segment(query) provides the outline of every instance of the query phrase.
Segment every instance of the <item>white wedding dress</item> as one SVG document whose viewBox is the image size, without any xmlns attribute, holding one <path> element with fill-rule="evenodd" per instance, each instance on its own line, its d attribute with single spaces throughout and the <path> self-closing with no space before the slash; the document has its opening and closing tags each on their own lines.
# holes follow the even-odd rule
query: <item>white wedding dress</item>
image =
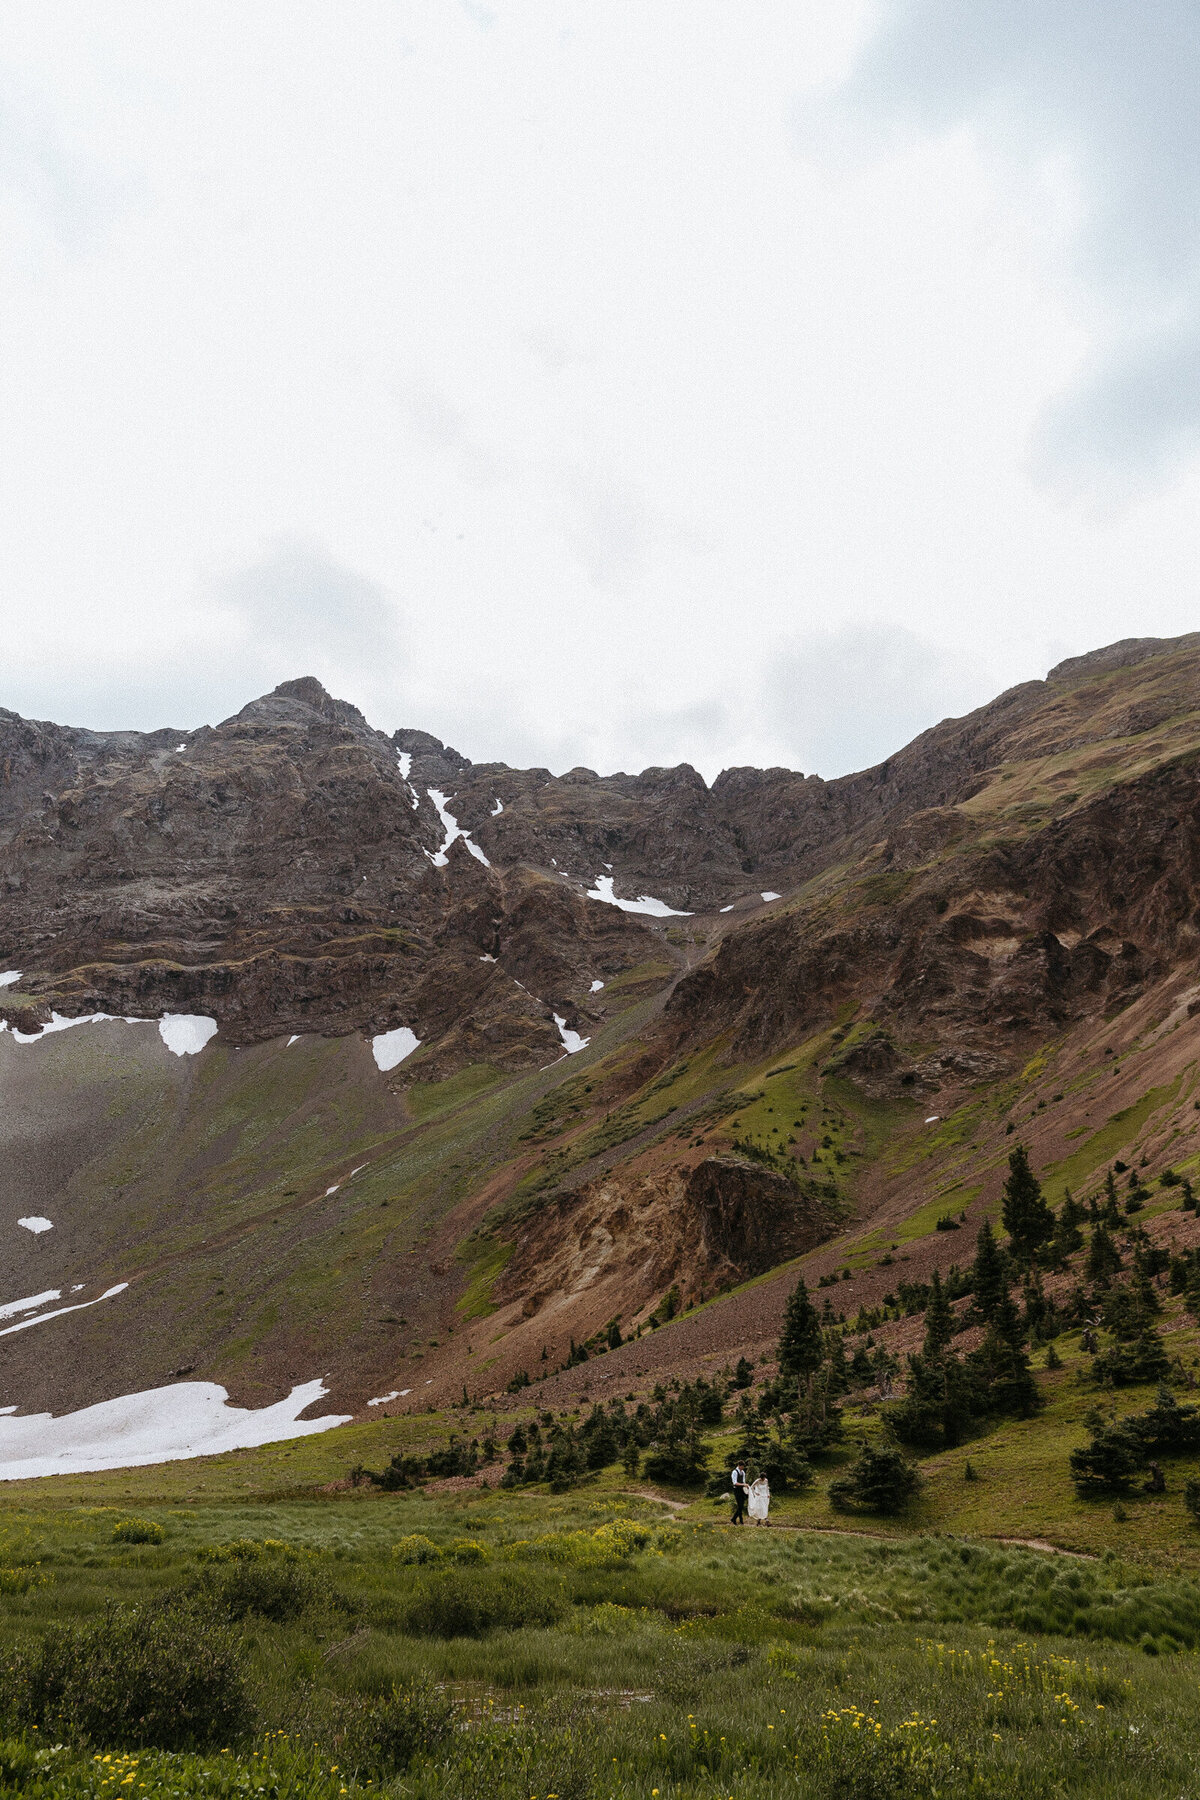
<svg viewBox="0 0 1200 1800">
<path fill-rule="evenodd" d="M 765 1477 L 759 1477 L 750 1485 L 747 1507 L 749 1518 L 757 1524 L 767 1524 L 770 1499 L 769 1485 Z"/>
</svg>

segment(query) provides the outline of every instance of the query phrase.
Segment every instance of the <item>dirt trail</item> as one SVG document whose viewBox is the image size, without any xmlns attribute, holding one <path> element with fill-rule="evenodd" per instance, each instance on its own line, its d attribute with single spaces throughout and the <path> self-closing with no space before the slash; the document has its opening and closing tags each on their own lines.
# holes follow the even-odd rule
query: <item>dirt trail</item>
<svg viewBox="0 0 1200 1800">
<path fill-rule="evenodd" d="M 1046 1553 L 1071 1557 L 1081 1560 L 1099 1560 L 1095 1554 L 1071 1550 L 1043 1539 L 1015 1537 L 997 1536 L 993 1541 L 1008 1547 L 1019 1547 Z"/>
</svg>

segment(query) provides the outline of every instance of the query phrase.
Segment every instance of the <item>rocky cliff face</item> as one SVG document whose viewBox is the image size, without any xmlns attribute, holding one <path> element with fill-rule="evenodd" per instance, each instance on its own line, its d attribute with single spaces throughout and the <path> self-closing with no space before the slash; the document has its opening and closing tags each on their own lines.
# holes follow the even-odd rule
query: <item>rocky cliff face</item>
<svg viewBox="0 0 1200 1800">
<path fill-rule="evenodd" d="M 0 715 L 0 956 L 27 974 L 22 990 L 63 1011 L 211 1011 L 235 1042 L 295 1031 L 380 1030 L 402 1021 L 427 1041 L 453 1038 L 464 1056 L 490 1043 L 509 1064 L 535 1060 L 556 1042 L 553 1014 L 587 1026 L 594 982 L 656 957 L 681 968 L 719 937 L 719 957 L 688 980 L 672 1004 L 678 1020 L 719 1019 L 764 1044 L 850 996 L 877 991 L 882 1009 L 911 1022 L 956 994 L 983 1022 L 1043 1024 L 1132 991 L 1158 957 L 1187 953 L 1193 856 L 1189 753 L 1200 715 L 1200 639 L 1132 641 L 1070 662 L 967 717 L 937 726 L 874 770 L 832 782 L 783 770 L 728 770 L 709 788 L 689 766 L 610 776 L 475 764 L 420 730 L 383 734 L 309 678 L 287 683 L 214 729 L 102 734 Z M 849 857 L 857 880 L 762 924 L 760 889 L 787 895 Z M 588 895 L 658 902 L 631 912 Z"/>
<path fill-rule="evenodd" d="M 958 800 L 891 819 L 889 833 L 803 905 L 744 925 L 676 986 L 667 1014 L 682 1043 L 728 1029 L 739 1055 L 768 1053 L 853 1006 L 910 1037 L 935 1033 L 944 1042 L 986 1053 L 1011 1041 L 1014 1056 L 1024 1043 L 1080 1019 L 1111 1014 L 1137 998 L 1149 983 L 1200 955 L 1200 657 L 1191 639 L 1151 657 L 1143 642 L 1130 651 L 1142 677 L 1133 689 L 1114 650 L 1075 660 L 1032 693 L 1020 688 L 961 726 L 938 728 L 893 760 L 916 763 L 918 748 L 941 734 L 938 756 L 918 785 L 924 802 L 934 781 L 953 786 L 948 743 L 962 747 Z"/>
<path fill-rule="evenodd" d="M 558 1042 L 552 1013 L 574 1018 L 592 982 L 644 958 L 646 933 L 637 918 L 586 902 L 576 890 L 526 866 L 500 871 L 474 856 L 462 838 L 451 843 L 427 782 L 419 789 L 401 773 L 408 760 L 352 707 L 330 698 L 314 680 L 290 682 L 215 729 L 147 734 L 73 731 L 0 714 L 0 818 L 4 863 L 0 934 L 4 959 L 25 973 L 22 992 L 63 1013 L 210 1012 L 234 1043 L 303 1031 L 381 1031 L 402 1021 L 426 1039 L 456 1034 L 462 1055 L 491 1044 L 502 1060 L 537 1060 Z M 445 752 L 431 766 L 444 779 Z"/>
</svg>

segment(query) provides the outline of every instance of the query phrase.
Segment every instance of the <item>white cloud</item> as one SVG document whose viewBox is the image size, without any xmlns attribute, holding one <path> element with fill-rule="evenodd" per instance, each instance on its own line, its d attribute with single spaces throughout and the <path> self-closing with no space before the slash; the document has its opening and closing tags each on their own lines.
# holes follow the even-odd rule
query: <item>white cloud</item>
<svg viewBox="0 0 1200 1800">
<path fill-rule="evenodd" d="M 985 672 L 905 629 L 865 623 L 781 644 L 768 672 L 765 700 L 789 765 L 829 778 L 872 766 L 941 718 L 961 715 L 992 697 L 993 685 Z"/>
<path fill-rule="evenodd" d="M 219 719 L 277 680 L 312 671 L 383 726 L 422 725 L 475 757 L 602 768 L 803 759 L 829 770 L 1068 654 L 1120 637 L 1192 627 L 1200 481 L 1190 450 L 1195 413 L 1191 8 L 1150 0 L 1145 37 L 1117 5 L 874 5 L 762 0 L 752 26 L 717 0 L 417 8 L 382 0 L 308 13 L 301 32 L 286 0 L 215 0 L 203 9 L 0 0 L 0 221 L 11 249 L 0 269 L 0 543 L 6 642 L 0 705 L 80 723 L 150 725 Z M 777 695 L 823 657 L 842 707 L 815 692 L 803 730 Z M 1062 504 L 1062 483 L 1094 491 L 1101 476 L 1127 503 L 1100 513 Z M 898 694 L 878 672 L 914 638 L 931 647 Z"/>
<path fill-rule="evenodd" d="M 1195 452 L 1200 436 L 1200 262 L 1195 233 L 1196 194 L 1200 181 L 1200 17 L 1190 0 L 1058 0 L 1050 7 L 1037 0 L 885 0 L 881 26 L 842 97 L 846 102 L 907 117 L 921 129 L 943 132 L 964 123 L 1010 163 L 1060 158 L 1070 171 L 1077 213 L 1070 236 L 1079 275 L 1095 292 L 1092 351 L 1046 413 L 1037 448 L 1044 469 L 1086 486 L 1102 482 L 1114 495 L 1133 478 L 1150 482 L 1172 463 Z"/>
</svg>

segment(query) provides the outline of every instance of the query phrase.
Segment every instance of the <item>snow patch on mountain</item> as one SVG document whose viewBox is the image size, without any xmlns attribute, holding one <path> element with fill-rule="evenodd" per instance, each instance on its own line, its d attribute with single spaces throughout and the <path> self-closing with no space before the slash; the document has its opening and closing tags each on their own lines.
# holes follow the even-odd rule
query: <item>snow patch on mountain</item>
<svg viewBox="0 0 1200 1800">
<path fill-rule="evenodd" d="M 230 1406 L 226 1389 L 208 1382 L 182 1382 L 110 1400 L 55 1418 L 49 1414 L 0 1418 L 0 1480 L 141 1466 L 227 1452 L 325 1431 L 349 1421 L 350 1415 L 330 1415 L 303 1421 L 297 1415 L 329 1392 L 320 1378 L 293 1387 L 286 1399 L 258 1410 Z"/>
<path fill-rule="evenodd" d="M 590 1038 L 583 1037 L 577 1032 L 566 1026 L 565 1018 L 553 1014 L 554 1021 L 567 1055 L 574 1055 L 585 1049 L 590 1042 Z"/>
<path fill-rule="evenodd" d="M 167 1014 L 157 1021 L 160 1038 L 169 1051 L 178 1056 L 198 1054 L 218 1031 L 218 1022 L 211 1017 L 200 1015 Z M 88 1024 L 117 1023 L 132 1025 L 157 1023 L 153 1019 L 97 1013 L 88 1015 L 66 1016 L 52 1012 L 50 1021 L 33 1032 L 23 1032 L 11 1027 L 12 1038 L 19 1044 L 30 1044 L 61 1031 Z M 0 1032 L 11 1028 L 6 1020 L 0 1022 Z"/>
<path fill-rule="evenodd" d="M 53 1311 L 41 1313 L 0 1330 L 0 1336 L 12 1334 L 61 1316 L 93 1306 L 118 1295 L 126 1290 L 129 1284 L 122 1282 L 112 1286 L 94 1300 L 54 1309 Z"/>
<path fill-rule="evenodd" d="M 389 1072 L 419 1047 L 420 1042 L 410 1028 L 401 1026 L 375 1036 L 371 1040 L 372 1052 L 378 1068 L 383 1072 Z"/>
<path fill-rule="evenodd" d="M 428 794 L 438 813 L 445 835 L 442 845 L 436 853 L 426 852 L 435 867 L 446 867 L 448 860 L 448 852 L 453 843 L 461 838 L 472 855 L 486 866 L 490 867 L 490 861 L 483 851 L 459 825 L 448 809 L 448 797 L 440 791 L 430 787 Z"/>
<path fill-rule="evenodd" d="M 179 1057 L 198 1054 L 218 1031 L 218 1022 L 211 1017 L 200 1015 L 166 1014 L 159 1020 L 159 1034 L 168 1050 Z"/>
<path fill-rule="evenodd" d="M 37 1295 L 0 1304 L 0 1318 L 8 1318 L 22 1312 L 33 1310 L 51 1301 L 61 1298 L 62 1289 L 44 1290 Z"/>
<path fill-rule="evenodd" d="M 656 917 L 680 917 L 693 916 L 689 913 L 669 907 L 666 903 L 652 896 L 642 895 L 633 900 L 618 897 L 613 893 L 614 877 L 606 875 L 597 878 L 595 886 L 587 891 L 587 898 L 618 907 L 622 911 Z"/>
</svg>

